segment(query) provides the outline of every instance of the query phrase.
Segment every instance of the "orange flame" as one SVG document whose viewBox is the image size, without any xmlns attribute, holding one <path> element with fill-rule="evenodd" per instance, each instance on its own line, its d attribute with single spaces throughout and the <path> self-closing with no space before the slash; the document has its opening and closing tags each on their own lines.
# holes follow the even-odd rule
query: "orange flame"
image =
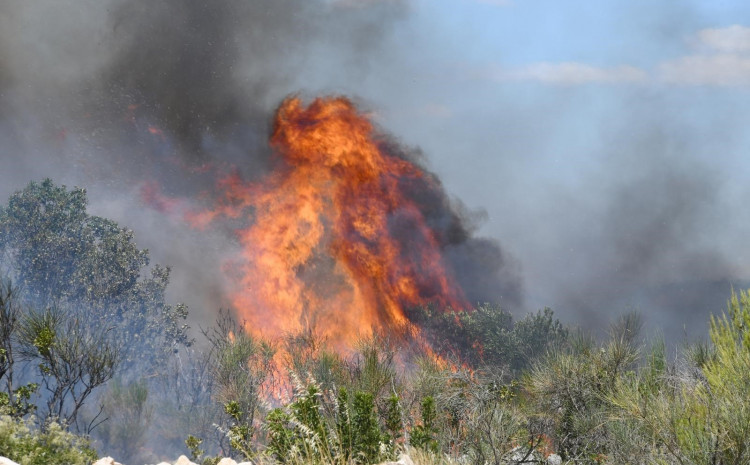
<svg viewBox="0 0 750 465">
<path fill-rule="evenodd" d="M 305 108 L 299 98 L 289 98 L 282 103 L 276 115 L 270 144 L 279 158 L 278 167 L 259 184 L 246 183 L 236 174 L 219 181 L 223 195 L 215 209 L 189 215 L 191 223 L 202 228 L 219 217 L 248 218 L 248 226 L 237 231 L 243 254 L 230 266 L 237 284 L 230 298 L 235 309 L 250 331 L 267 335 L 293 334 L 312 324 L 339 349 L 351 349 L 357 338 L 376 330 L 402 334 L 415 331 L 404 312 L 407 308 L 432 302 L 443 307 L 468 308 L 462 291 L 445 266 L 438 241 L 415 201 L 409 197 L 406 187 L 415 180 L 432 185 L 433 178 L 411 162 L 389 153 L 378 140 L 371 122 L 345 98 L 318 98 Z"/>
</svg>

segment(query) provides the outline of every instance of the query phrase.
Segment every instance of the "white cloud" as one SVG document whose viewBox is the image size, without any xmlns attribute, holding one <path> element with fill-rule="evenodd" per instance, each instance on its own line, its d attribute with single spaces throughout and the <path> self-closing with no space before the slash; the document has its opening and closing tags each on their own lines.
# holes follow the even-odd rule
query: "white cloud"
<svg viewBox="0 0 750 465">
<path fill-rule="evenodd" d="M 696 35 L 695 40 L 698 49 L 696 53 L 660 64 L 657 73 L 658 79 L 665 83 L 688 85 L 721 86 L 750 86 L 750 28 L 737 25 L 724 28 L 701 29 Z"/>
<path fill-rule="evenodd" d="M 635 83 L 645 81 L 648 76 L 645 71 L 631 66 L 621 66 L 604 68 L 576 62 L 552 63 L 541 62 L 514 69 L 500 69 L 494 73 L 496 78 L 502 80 L 516 80 L 521 81 L 528 80 L 560 85 L 574 85 L 592 83 Z"/>
<path fill-rule="evenodd" d="M 690 85 L 739 86 L 750 86 L 750 57 L 736 54 L 717 54 L 713 55 L 694 55 L 663 63 L 659 67 L 659 78 L 663 81 L 668 83 Z"/>
<path fill-rule="evenodd" d="M 738 25 L 734 25 L 729 27 L 723 28 L 704 29 L 698 32 L 697 37 L 700 45 L 713 50 L 724 53 L 745 53 L 750 52 L 750 28 Z"/>
<path fill-rule="evenodd" d="M 647 70 L 627 65 L 611 67 L 600 67 L 578 62 L 564 62 L 560 63 L 538 62 L 515 68 L 496 67 L 482 73 L 482 77 L 502 81 L 534 81 L 552 85 L 574 86 L 593 83 L 614 84 L 660 83 L 672 85 L 701 86 L 750 87 L 750 27 L 735 25 L 723 28 L 711 28 L 698 31 L 688 42 L 693 45 L 693 51 L 684 56 L 657 64 L 654 69 Z"/>
</svg>

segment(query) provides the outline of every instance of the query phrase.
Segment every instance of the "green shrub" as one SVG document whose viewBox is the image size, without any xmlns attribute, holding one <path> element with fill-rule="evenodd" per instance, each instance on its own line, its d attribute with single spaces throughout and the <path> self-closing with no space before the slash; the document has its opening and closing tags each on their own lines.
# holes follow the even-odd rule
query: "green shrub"
<svg viewBox="0 0 750 465">
<path fill-rule="evenodd" d="M 421 449 L 437 453 L 439 449 L 439 444 L 435 437 L 437 431 L 435 425 L 436 415 L 435 402 L 433 397 L 428 396 L 423 399 L 421 406 L 421 414 L 422 424 L 414 427 L 411 432 L 411 445 Z"/>
<path fill-rule="evenodd" d="M 403 436 L 403 427 L 402 411 L 398 395 L 394 393 L 387 399 L 387 403 L 385 419 L 385 428 L 392 452 L 394 452 L 398 442 Z"/>
<path fill-rule="evenodd" d="M 555 447 L 563 458 L 584 463 L 594 463 L 600 461 L 608 452 L 612 438 L 610 431 L 611 406 L 607 398 L 613 394 L 621 378 L 633 372 L 640 351 L 635 344 L 632 324 L 620 321 L 614 325 L 610 340 L 599 346 L 582 333 L 572 338 L 568 346 L 552 351 L 534 365 L 525 383 L 532 405 L 528 406 L 536 417 L 551 426 L 546 432 L 553 440 Z M 625 320 L 636 320 L 626 315 Z"/>
<path fill-rule="evenodd" d="M 568 330 L 555 318 L 552 310 L 548 308 L 527 315 L 514 323 L 512 314 L 498 306 L 484 303 L 469 311 L 441 312 L 429 307 L 425 307 L 412 312 L 414 321 L 425 329 L 427 337 L 437 352 L 450 357 L 457 355 L 462 361 L 474 367 L 489 366 L 509 368 L 518 373 L 531 366 L 532 362 L 545 354 L 547 350 L 563 344 L 568 338 Z"/>
<path fill-rule="evenodd" d="M 373 393 L 358 391 L 350 398 L 345 388 L 340 389 L 335 398 L 335 415 L 331 417 L 323 414 L 322 395 L 314 381 L 305 385 L 298 384 L 295 388 L 295 399 L 285 407 L 273 409 L 266 418 L 265 426 L 268 436 L 267 454 L 282 463 L 306 463 L 371 464 L 391 456 L 384 441 L 389 436 L 381 431 L 376 412 Z"/>
<path fill-rule="evenodd" d="M 375 463 L 378 459 L 380 455 L 381 433 L 378 424 L 377 417 L 375 411 L 374 398 L 372 393 L 359 391 L 355 393 L 353 401 L 351 424 L 352 422 L 353 448 L 352 455 L 356 463 L 365 464 Z"/>
<path fill-rule="evenodd" d="M 4 456 L 22 465 L 87 465 L 97 459 L 96 453 L 90 446 L 88 441 L 67 431 L 57 423 L 48 423 L 43 430 L 34 427 L 31 421 L 11 417 L 7 415 L 0 415 L 0 456 Z"/>
<path fill-rule="evenodd" d="M 741 291 L 739 295 L 733 292 L 728 304 L 727 312 L 719 318 L 712 318 L 710 329 L 711 347 L 699 346 L 690 352 L 688 359 L 698 363 L 685 373 L 672 373 L 664 369 L 663 356 L 657 352 L 638 376 L 624 379 L 610 401 L 618 408 L 619 417 L 636 424 L 653 445 L 651 449 L 680 463 L 701 464 L 706 463 L 729 464 L 750 462 L 750 294 Z"/>
</svg>

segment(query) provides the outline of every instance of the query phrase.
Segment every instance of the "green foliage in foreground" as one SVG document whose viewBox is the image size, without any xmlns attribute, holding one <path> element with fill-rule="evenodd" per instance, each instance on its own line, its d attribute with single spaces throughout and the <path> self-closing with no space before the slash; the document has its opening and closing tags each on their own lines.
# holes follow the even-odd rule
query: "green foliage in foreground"
<svg viewBox="0 0 750 465">
<path fill-rule="evenodd" d="M 97 459 L 97 455 L 86 440 L 69 432 L 57 423 L 49 423 L 41 430 L 35 427 L 31 422 L 5 415 L 0 415 L 0 456 L 4 456 L 22 465 L 87 465 Z"/>
<path fill-rule="evenodd" d="M 215 465 L 218 452 L 263 463 L 362 465 L 388 460 L 407 450 L 417 463 L 470 465 L 540 463 L 553 451 L 569 464 L 750 464 L 750 293 L 731 294 L 726 313 L 711 320 L 708 343 L 691 346 L 673 360 L 661 341 L 639 342 L 639 318 L 628 314 L 614 324 L 607 340 L 599 342 L 563 327 L 549 308 L 516 320 L 502 308 L 484 303 L 472 311 L 442 312 L 428 307 L 409 313 L 435 351 L 456 365 L 442 363 L 431 354 L 414 355 L 416 343 L 407 358 L 381 335 L 364 340 L 354 353 L 343 357 L 310 331 L 273 343 L 251 336 L 225 313 L 206 335 L 209 351 L 183 350 L 190 345 L 184 327 L 185 307 L 167 305 L 163 297 L 170 270 L 158 266 L 148 269 L 148 251 L 137 249 L 131 231 L 86 212 L 86 191 L 56 186 L 48 180 L 15 193 L 0 209 L 0 270 L 14 280 L 0 279 L 0 454 L 22 464 L 89 464 L 96 456 L 86 438 L 71 434 L 54 419 L 86 431 L 106 417 L 112 420 L 99 426 L 99 442 L 122 461 L 134 462 L 146 445 L 152 415 L 162 442 L 184 443 L 197 463 Z M 79 410 L 94 397 L 92 390 L 107 384 L 99 399 L 105 407 L 80 421 Z M 268 405 L 268 392 L 294 385 L 290 400 L 274 409 Z M 283 344 L 284 367 L 278 370 L 277 347 Z M 146 374 L 156 374 L 169 382 L 143 381 Z"/>
<path fill-rule="evenodd" d="M 467 465 L 542 463 L 549 454 L 556 453 L 568 464 L 621 464 L 640 463 L 693 465 L 750 463 L 750 294 L 743 292 L 731 296 L 726 314 L 711 321 L 709 344 L 690 347 L 672 361 L 659 340 L 646 344 L 639 339 L 640 317 L 631 313 L 614 322 L 608 339 L 600 343 L 581 333 L 570 334 L 555 325 L 550 312 L 539 313 L 509 327 L 511 332 L 485 330 L 484 342 L 510 340 L 521 333 L 553 339 L 544 352 L 522 362 L 527 368 L 520 372 L 510 363 L 485 364 L 469 369 L 442 366 L 429 358 L 417 362 L 409 373 L 400 374 L 386 345 L 374 338 L 349 359 L 333 357 L 318 340 L 313 351 L 297 345 L 293 363 L 325 378 L 323 384 L 310 377 L 303 383 L 295 376 L 296 393 L 287 405 L 269 411 L 257 410 L 265 434 L 254 437 L 252 459 L 283 463 L 368 464 L 390 459 L 405 451 L 418 455 L 423 463 L 461 463 Z M 502 319 L 502 313 L 487 309 L 475 319 Z M 479 331 L 456 325 L 461 331 Z"/>
<path fill-rule="evenodd" d="M 631 419 L 652 441 L 660 456 L 681 464 L 731 464 L 750 463 L 750 293 L 732 294 L 726 314 L 711 320 L 710 337 L 712 344 L 707 351 L 700 347 L 689 354 L 693 369 L 686 371 L 669 370 L 661 350 L 653 351 L 646 367 L 638 376 L 621 379 L 618 388 L 611 397 L 612 402 L 619 410 L 621 417 Z"/>
</svg>

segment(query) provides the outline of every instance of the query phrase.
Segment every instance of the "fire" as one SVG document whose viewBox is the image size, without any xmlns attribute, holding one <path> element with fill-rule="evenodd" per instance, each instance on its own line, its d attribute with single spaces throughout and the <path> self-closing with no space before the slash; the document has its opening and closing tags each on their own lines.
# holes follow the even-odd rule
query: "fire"
<svg viewBox="0 0 750 465">
<path fill-rule="evenodd" d="M 418 203 L 413 198 L 414 184 L 433 186 L 435 182 L 432 176 L 410 161 L 389 153 L 384 142 L 379 140 L 371 121 L 344 98 L 318 98 L 306 106 L 297 98 L 289 98 L 281 104 L 276 114 L 270 143 L 278 159 L 276 168 L 259 183 L 248 183 L 236 174 L 220 180 L 221 198 L 213 208 L 188 216 L 191 223 L 202 228 L 220 217 L 248 219 L 237 233 L 243 252 L 228 267 L 236 284 L 230 298 L 239 318 L 245 320 L 247 329 L 255 334 L 276 335 L 298 332 L 311 325 L 339 349 L 350 349 L 358 338 L 376 330 L 394 334 L 408 334 L 416 331 L 409 322 L 405 309 L 428 303 L 456 309 L 468 308 L 465 297 L 442 257 L 439 239 L 427 223 Z"/>
</svg>

